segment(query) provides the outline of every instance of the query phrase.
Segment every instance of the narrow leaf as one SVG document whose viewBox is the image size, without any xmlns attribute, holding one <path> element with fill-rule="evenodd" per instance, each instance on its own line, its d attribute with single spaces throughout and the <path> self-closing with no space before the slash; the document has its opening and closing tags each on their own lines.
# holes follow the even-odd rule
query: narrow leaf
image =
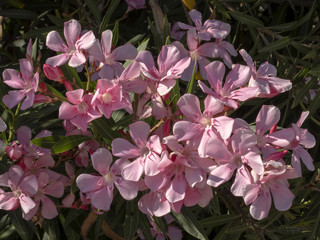
<svg viewBox="0 0 320 240">
<path fill-rule="evenodd" d="M 166 235 L 168 231 L 168 227 L 165 221 L 164 222 L 164 218 L 158 217 L 152 217 L 153 222 L 154 222 L 159 230 L 165 235 Z"/>
<path fill-rule="evenodd" d="M 13 211 L 8 211 L 8 214 L 12 223 L 16 229 L 18 233 L 23 240 L 32 240 L 33 238 L 33 231 L 30 231 L 31 225 L 33 223 L 28 222 L 22 218 L 22 213 L 19 207 L 18 209 L 17 209 Z"/>
<path fill-rule="evenodd" d="M 124 227 L 124 238 L 125 240 L 129 240 L 134 239 L 135 234 L 136 235 L 139 224 L 139 211 L 137 207 L 137 200 L 133 200 L 131 201 L 127 201 L 126 208 L 126 215 Z"/>
<path fill-rule="evenodd" d="M 140 230 L 141 230 L 143 235 L 146 240 L 153 240 L 153 239 L 150 229 L 151 225 L 150 227 L 149 221 L 146 215 L 142 213 L 139 210 L 139 224 Z"/>
<path fill-rule="evenodd" d="M 37 15 L 35 12 L 29 10 L 23 9 L 7 9 L 5 10 L 0 10 L 0 16 L 7 17 L 7 18 L 20 19 L 36 19 Z"/>
<path fill-rule="evenodd" d="M 54 153 L 61 153 L 71 149 L 86 141 L 91 140 L 91 138 L 87 136 L 81 135 L 72 135 L 64 138 L 53 145 L 51 150 L 53 154 Z"/>
<path fill-rule="evenodd" d="M 229 222 L 230 221 L 236 219 L 240 217 L 240 215 L 216 215 L 218 216 L 213 216 L 206 218 L 202 219 L 199 221 L 200 223 L 203 227 L 212 227 L 222 225 Z"/>
<path fill-rule="evenodd" d="M 172 105 L 173 107 L 173 111 L 177 110 L 177 102 L 180 98 L 180 92 L 179 81 L 177 78 L 175 86 L 172 88 L 170 96 Z"/>
<path fill-rule="evenodd" d="M 95 239 L 98 240 L 101 233 L 101 229 L 103 220 L 104 219 L 104 215 L 98 215 L 95 223 Z"/>
<path fill-rule="evenodd" d="M 187 86 L 187 93 L 192 93 L 194 88 L 195 88 L 196 81 L 195 80 L 196 71 L 197 63 L 197 59 L 196 57 L 194 66 L 192 76 Z"/>
<path fill-rule="evenodd" d="M 22 36 L 24 39 L 37 38 L 42 39 L 46 39 L 46 37 L 50 31 L 57 30 L 57 27 L 55 26 L 50 26 L 48 27 L 42 28 L 34 30 L 29 31 L 22 35 Z"/>
<path fill-rule="evenodd" d="M 320 67 L 314 67 L 316 68 L 312 68 L 309 73 L 314 76 L 319 77 L 320 75 Z"/>
<path fill-rule="evenodd" d="M 80 88 L 84 88 L 80 78 L 76 70 L 76 69 L 71 67 L 66 64 L 62 66 L 60 66 L 60 68 L 62 71 L 67 80 L 71 82 L 75 81 Z"/>
<path fill-rule="evenodd" d="M 312 101 L 308 109 L 309 113 L 309 117 L 313 116 L 316 111 L 320 108 L 320 91 L 318 91 L 316 95 Z"/>
<path fill-rule="evenodd" d="M 30 142 L 35 145 L 44 148 L 50 149 L 54 146 L 53 145 L 62 140 L 66 136 L 47 136 L 49 137 L 36 138 L 31 140 Z"/>
<path fill-rule="evenodd" d="M 113 32 L 112 42 L 112 46 L 116 46 L 118 42 L 119 36 L 119 21 L 116 21 L 114 28 L 112 32 Z"/>
<path fill-rule="evenodd" d="M 47 239 L 52 240 L 61 239 L 60 229 L 58 220 L 56 219 L 58 218 L 56 218 L 49 220 L 50 219 L 45 219 L 43 223 L 43 227 L 48 237 Z"/>
<path fill-rule="evenodd" d="M 97 21 L 98 22 L 100 22 L 101 18 L 101 16 L 99 12 L 98 7 L 94 1 L 95 0 L 85 0 L 86 3 L 93 15 Z"/>
<path fill-rule="evenodd" d="M 202 240 L 204 239 L 208 239 L 204 230 L 202 226 L 198 220 L 196 218 L 189 208 L 183 207 L 182 207 L 181 211 L 179 214 L 174 212 L 174 210 L 172 213 L 174 217 L 177 221 L 183 228 L 184 230 L 194 237 L 195 237 Z"/>
<path fill-rule="evenodd" d="M 234 11 L 229 11 L 230 15 L 237 20 L 245 24 L 249 25 L 253 27 L 259 28 L 263 28 L 264 26 L 263 22 L 259 19 L 249 15 L 242 13 Z"/>
<path fill-rule="evenodd" d="M 314 77 L 313 79 L 307 82 L 307 84 L 305 84 L 303 88 L 299 88 L 299 91 L 297 95 L 296 95 L 291 108 L 293 108 L 297 106 L 301 100 L 305 97 L 307 93 L 314 85 L 317 81 L 316 77 L 315 79 Z"/>
<path fill-rule="evenodd" d="M 289 37 L 285 37 L 283 38 L 272 42 L 267 46 L 266 46 L 261 49 L 257 51 L 260 53 L 262 53 L 269 52 L 281 49 L 287 47 L 291 42 Z"/>
<path fill-rule="evenodd" d="M 99 29 L 99 34 L 100 34 L 105 30 L 107 29 L 107 25 L 108 25 L 112 15 L 115 10 L 119 4 L 120 2 L 120 0 L 114 0 L 110 1 L 110 6 L 109 4 L 108 9 L 101 22 Z"/>
<path fill-rule="evenodd" d="M 121 137 L 121 135 L 119 132 L 115 131 L 113 131 L 111 126 L 113 126 L 114 125 L 109 123 L 110 119 L 109 120 L 102 118 L 100 118 L 95 120 L 91 123 L 93 123 L 93 127 L 97 129 L 100 134 L 105 140 L 108 144 L 111 143 L 112 140 L 116 138 Z"/>
</svg>

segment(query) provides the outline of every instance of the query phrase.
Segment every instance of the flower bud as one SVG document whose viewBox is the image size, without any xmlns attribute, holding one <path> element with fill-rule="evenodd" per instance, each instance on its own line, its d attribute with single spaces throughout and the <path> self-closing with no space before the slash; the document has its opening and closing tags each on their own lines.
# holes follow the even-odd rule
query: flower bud
<svg viewBox="0 0 320 240">
<path fill-rule="evenodd" d="M 43 70 L 47 78 L 51 80 L 56 81 L 61 83 L 62 79 L 62 73 L 60 69 L 58 68 L 60 67 L 54 67 L 48 64 L 44 64 L 43 66 Z"/>
</svg>

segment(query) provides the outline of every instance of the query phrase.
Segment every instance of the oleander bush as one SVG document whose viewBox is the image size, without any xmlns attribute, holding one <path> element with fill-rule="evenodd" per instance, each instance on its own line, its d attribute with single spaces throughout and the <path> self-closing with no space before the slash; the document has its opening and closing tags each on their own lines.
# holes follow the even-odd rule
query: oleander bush
<svg viewBox="0 0 320 240">
<path fill-rule="evenodd" d="M 320 102 L 320 7 L 318 1 L 186 0 L 179 1 L 155 0 L 7 0 L 0 3 L 0 67 L 1 71 L 0 92 L 1 101 L 0 132 L 0 239 L 242 239 L 318 239 L 320 235 L 320 166 L 319 162 Z"/>
</svg>

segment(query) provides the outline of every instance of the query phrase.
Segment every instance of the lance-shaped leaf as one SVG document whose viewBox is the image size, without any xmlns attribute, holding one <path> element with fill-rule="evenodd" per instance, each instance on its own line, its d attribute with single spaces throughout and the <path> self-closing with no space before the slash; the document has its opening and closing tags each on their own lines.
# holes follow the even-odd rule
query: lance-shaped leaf
<svg viewBox="0 0 320 240">
<path fill-rule="evenodd" d="M 83 142 L 91 140 L 91 138 L 87 136 L 81 135 L 72 135 L 64 138 L 53 145 L 51 149 L 52 153 L 58 154 L 69 150 L 77 146 Z"/>
</svg>

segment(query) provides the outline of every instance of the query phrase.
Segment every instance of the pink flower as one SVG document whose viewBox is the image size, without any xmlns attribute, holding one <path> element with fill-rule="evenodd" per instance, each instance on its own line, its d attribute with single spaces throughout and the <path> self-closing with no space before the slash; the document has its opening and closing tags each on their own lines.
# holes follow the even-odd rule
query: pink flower
<svg viewBox="0 0 320 240">
<path fill-rule="evenodd" d="M 122 176 L 127 180 L 134 181 L 138 181 L 143 173 L 147 175 L 152 176 L 158 173 L 157 165 L 158 165 L 160 159 L 159 155 L 162 151 L 162 147 L 160 142 L 160 138 L 156 135 L 151 136 L 148 140 L 148 136 L 150 132 L 150 126 L 146 123 L 142 121 L 138 121 L 129 125 L 129 132 L 132 139 L 136 146 L 135 146 L 125 139 L 119 138 L 112 140 L 112 151 L 114 156 L 120 157 L 126 159 L 130 159 L 135 158 L 135 160 L 123 168 L 122 172 Z"/>
<path fill-rule="evenodd" d="M 63 53 L 56 56 L 46 59 L 46 63 L 51 65 L 55 67 L 55 66 L 59 66 L 65 64 L 69 60 L 68 64 L 72 67 L 77 67 L 86 62 L 86 55 L 81 51 L 89 49 L 93 45 L 96 40 L 94 35 L 92 31 L 88 31 L 80 37 L 81 26 L 78 21 L 72 19 L 72 20 L 64 23 L 64 35 L 68 45 L 68 47 L 64 42 L 57 31 L 52 31 L 47 35 L 46 42 L 47 47 L 54 51 Z"/>
<path fill-rule="evenodd" d="M 230 33 L 231 27 L 230 25 L 214 19 L 212 20 L 206 20 L 202 26 L 202 16 L 200 12 L 194 9 L 189 12 L 190 16 L 195 25 L 195 27 L 185 24 L 180 22 L 176 23 L 181 29 L 187 30 L 191 29 L 196 30 L 197 34 L 196 35 L 197 39 L 209 41 L 212 38 L 223 39 Z"/>
<path fill-rule="evenodd" d="M 14 160 L 19 160 L 21 158 L 22 154 L 22 145 L 18 145 L 14 140 L 11 145 L 12 146 L 6 146 L 5 149 L 6 153 L 9 157 L 11 160 L 16 161 Z"/>
<path fill-rule="evenodd" d="M 188 81 L 191 79 L 193 73 L 195 62 L 197 60 L 197 64 L 195 70 L 196 73 L 199 69 L 201 75 L 203 79 L 207 79 L 206 73 L 204 67 L 210 63 L 210 61 L 205 57 L 213 58 L 218 57 L 215 50 L 215 43 L 209 42 L 211 43 L 205 43 L 201 45 L 196 37 L 196 32 L 194 29 L 190 29 L 187 33 L 187 42 L 189 50 L 189 52 L 185 49 L 181 43 L 177 41 L 173 43 L 176 47 L 178 47 L 181 52 L 185 52 L 185 55 L 191 57 L 191 60 L 189 65 L 184 71 L 181 76 L 182 81 L 183 80 Z"/>
<path fill-rule="evenodd" d="M 245 101 L 250 98 L 255 97 L 258 91 L 258 87 L 244 87 L 250 78 L 251 74 L 250 68 L 246 66 L 237 64 L 231 70 L 227 75 L 225 81 L 223 81 L 224 76 L 225 72 L 225 67 L 223 63 L 218 61 L 214 61 L 205 67 L 208 79 L 209 84 L 212 86 L 213 90 L 209 88 L 203 83 L 199 80 L 198 82 L 203 92 L 212 96 L 221 102 L 225 105 L 231 107 L 235 109 L 238 108 L 238 101 Z"/>
<path fill-rule="evenodd" d="M 96 89 L 97 89 L 92 99 L 92 105 L 97 107 L 99 110 L 108 119 L 110 118 L 113 112 L 113 111 L 125 108 L 132 109 L 131 100 L 129 94 L 125 94 L 126 92 L 122 90 L 122 85 L 118 84 L 116 81 L 103 79 L 99 79 L 97 83 Z"/>
<path fill-rule="evenodd" d="M 104 79 L 108 79 L 110 80 L 115 78 L 113 77 L 119 77 L 124 69 L 122 65 L 119 61 L 124 61 L 136 58 L 137 53 L 137 49 L 130 43 L 118 47 L 112 50 L 112 39 L 113 35 L 111 30 L 107 30 L 102 33 L 101 38 L 101 45 L 97 40 L 95 43 L 89 50 L 89 52 L 94 58 L 100 62 L 100 68 L 99 74 L 100 78 Z"/>
<path fill-rule="evenodd" d="M 271 98 L 279 94 L 290 90 L 293 84 L 288 80 L 276 77 L 277 73 L 275 66 L 266 62 L 260 65 L 259 69 L 257 70 L 255 65 L 250 55 L 243 49 L 242 49 L 239 51 L 245 61 L 251 70 L 251 78 L 249 82 L 249 87 L 258 87 L 259 91 L 257 96 L 262 98 L 266 97 L 267 98 Z"/>
<path fill-rule="evenodd" d="M 83 95 L 85 90 L 81 89 L 76 90 L 67 92 L 66 94 L 68 101 L 75 105 L 72 105 L 66 101 L 62 103 L 59 109 L 59 119 L 69 120 L 74 125 L 78 127 L 83 131 L 87 130 L 89 122 L 90 122 L 102 116 L 91 104 L 93 95 Z"/>
<path fill-rule="evenodd" d="M 313 160 L 311 156 L 304 148 L 313 148 L 316 143 L 314 136 L 305 129 L 300 128 L 310 112 L 302 112 L 301 116 L 296 124 L 292 124 L 292 128 L 283 129 L 272 133 L 267 136 L 268 140 L 268 143 L 288 150 L 292 150 L 293 152 L 292 156 L 291 161 L 292 166 L 297 170 L 300 176 L 302 176 L 300 158 L 302 161 L 310 171 L 314 171 L 315 168 L 313 164 Z"/>
<path fill-rule="evenodd" d="M 22 210 L 23 214 L 28 214 L 36 205 L 31 196 L 31 195 L 35 194 L 38 190 L 38 183 L 37 179 L 34 175 L 30 175 L 26 176 L 23 170 L 17 165 L 13 165 L 15 166 L 10 167 L 9 171 L 1 175 L 0 176 L 0 186 L 9 187 L 11 190 L 11 192 L 5 192 L 0 188 L 0 209 L 9 211 L 14 210 L 20 205 Z"/>
<path fill-rule="evenodd" d="M 152 114 L 156 119 L 160 119 L 168 114 L 166 107 L 165 107 L 161 97 L 169 93 L 176 83 L 176 79 L 180 78 L 182 73 L 190 63 L 190 57 L 185 57 L 185 53 L 182 53 L 176 46 L 172 45 L 167 45 L 162 47 L 161 52 L 159 53 L 157 61 L 159 70 L 155 67 L 155 64 L 153 58 L 150 52 L 146 51 L 141 51 L 138 55 L 136 61 L 141 62 L 141 70 L 146 79 L 148 85 L 147 92 L 150 95 L 152 103 Z"/>
<path fill-rule="evenodd" d="M 3 97 L 2 101 L 7 107 L 11 109 L 24 99 L 21 106 L 21 110 L 24 110 L 34 105 L 35 92 L 37 91 L 39 80 L 39 74 L 37 71 L 33 76 L 33 67 L 30 61 L 26 59 L 19 59 L 21 73 L 19 73 L 13 69 L 7 69 L 3 71 L 3 79 L 4 83 L 11 87 L 17 89 L 21 89 L 16 91 L 9 91 L 8 94 Z"/>
<path fill-rule="evenodd" d="M 41 216 L 47 219 L 52 219 L 59 215 L 55 204 L 49 197 L 45 196 L 48 195 L 52 197 L 58 198 L 62 197 L 62 196 L 64 192 L 64 185 L 62 182 L 58 181 L 54 182 L 50 182 L 50 178 L 47 174 L 42 172 L 38 177 L 38 185 L 39 185 L 37 193 L 33 195 L 36 206 L 29 212 L 30 213 L 24 215 L 25 220 L 30 220 L 38 211 L 40 207 L 40 202 L 41 204 Z"/>
<path fill-rule="evenodd" d="M 252 171 L 252 177 L 247 184 L 243 189 L 243 197 L 246 204 L 247 205 L 251 204 L 250 209 L 250 213 L 252 217 L 258 220 L 263 219 L 267 217 L 271 206 L 271 194 L 275 207 L 280 211 L 286 211 L 291 207 L 294 197 L 293 193 L 289 189 L 289 184 L 287 179 L 297 178 L 298 174 L 295 169 L 292 169 L 291 166 L 286 166 L 284 162 L 281 159 L 276 161 L 270 160 L 264 163 L 264 167 L 265 171 L 261 174 L 257 174 L 256 172 Z"/>
<path fill-rule="evenodd" d="M 104 211 L 108 211 L 112 202 L 113 198 L 113 193 L 114 185 L 117 187 L 122 197 L 127 200 L 132 200 L 137 196 L 138 186 L 133 182 L 125 180 L 119 176 L 123 167 L 129 164 L 129 161 L 122 159 L 117 160 L 112 166 L 110 169 L 110 167 L 112 160 L 112 156 L 110 152 L 104 148 L 100 148 L 91 156 L 92 160 L 93 168 L 102 176 L 98 176 L 89 174 L 82 174 L 77 177 L 76 181 L 77 185 L 82 193 L 86 193 L 87 198 L 89 198 L 93 207 Z"/>
</svg>

